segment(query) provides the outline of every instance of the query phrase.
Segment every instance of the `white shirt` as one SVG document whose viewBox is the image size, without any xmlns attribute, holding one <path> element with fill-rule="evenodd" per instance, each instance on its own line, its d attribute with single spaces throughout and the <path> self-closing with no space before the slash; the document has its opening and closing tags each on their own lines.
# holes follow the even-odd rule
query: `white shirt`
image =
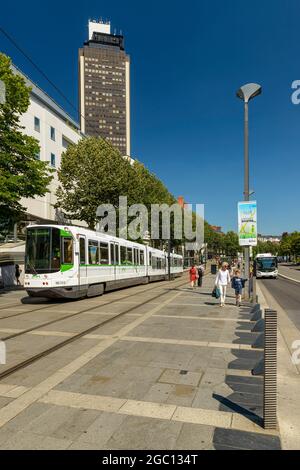
<svg viewBox="0 0 300 470">
<path fill-rule="evenodd" d="M 227 284 L 230 284 L 230 275 L 228 270 L 226 269 L 225 271 L 221 269 L 220 269 L 217 274 L 215 284 L 218 285 L 227 286 Z"/>
</svg>

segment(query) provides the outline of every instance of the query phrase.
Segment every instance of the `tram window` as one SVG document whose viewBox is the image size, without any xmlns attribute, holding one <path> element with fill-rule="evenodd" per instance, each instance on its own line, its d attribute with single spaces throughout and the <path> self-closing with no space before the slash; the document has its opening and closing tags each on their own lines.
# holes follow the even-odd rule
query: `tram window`
<svg viewBox="0 0 300 470">
<path fill-rule="evenodd" d="M 127 258 L 127 248 L 125 246 L 121 246 L 120 248 L 121 260 L 121 264 L 126 264 Z"/>
<path fill-rule="evenodd" d="M 81 237 L 80 240 L 80 265 L 84 265 L 86 264 L 86 260 L 85 245 L 85 239 Z"/>
<path fill-rule="evenodd" d="M 152 254 L 153 253 L 149 252 L 149 266 L 152 266 Z"/>
<path fill-rule="evenodd" d="M 110 244 L 110 248 L 111 264 L 114 265 L 115 263 L 115 253 L 114 244 L 112 243 Z"/>
<path fill-rule="evenodd" d="M 42 273 L 55 272 L 60 270 L 61 257 L 60 232 L 58 228 L 37 228 L 31 229 L 31 228 L 27 230 L 26 252 L 25 269 L 25 273 Z"/>
<path fill-rule="evenodd" d="M 128 264 L 133 264 L 133 249 L 129 247 L 127 249 L 127 260 Z"/>
<path fill-rule="evenodd" d="M 138 265 L 140 264 L 139 255 L 139 251 L 136 247 L 134 250 L 134 262 L 137 266 Z"/>
<path fill-rule="evenodd" d="M 100 265 L 109 264 L 109 252 L 108 243 L 106 243 L 100 242 Z"/>
<path fill-rule="evenodd" d="M 88 249 L 89 263 L 90 265 L 94 265 L 98 264 L 99 256 L 99 246 L 97 241 L 93 241 L 89 240 L 88 243 Z"/>
<path fill-rule="evenodd" d="M 73 262 L 73 240 L 70 238 L 63 238 L 63 263 L 68 264 L 72 264 Z"/>
<path fill-rule="evenodd" d="M 115 264 L 118 265 L 119 263 L 119 246 L 117 243 L 115 246 Z"/>
<path fill-rule="evenodd" d="M 52 249 L 51 258 L 51 268 L 56 270 L 60 270 L 61 256 L 60 238 L 60 234 L 59 230 L 52 230 L 52 236 L 51 245 Z"/>
<path fill-rule="evenodd" d="M 166 265 L 166 261 L 165 256 L 162 260 L 162 269 L 165 269 Z"/>
<path fill-rule="evenodd" d="M 142 250 L 140 250 L 140 265 L 144 265 L 145 264 L 144 261 L 144 251 Z"/>
<path fill-rule="evenodd" d="M 157 267 L 157 258 L 154 256 L 152 256 L 152 269 L 156 269 Z"/>
</svg>

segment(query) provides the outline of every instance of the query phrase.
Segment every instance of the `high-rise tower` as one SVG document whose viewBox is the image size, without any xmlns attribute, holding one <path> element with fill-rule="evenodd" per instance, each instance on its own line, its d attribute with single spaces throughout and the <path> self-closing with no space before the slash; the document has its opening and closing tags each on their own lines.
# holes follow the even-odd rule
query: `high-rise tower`
<svg viewBox="0 0 300 470">
<path fill-rule="evenodd" d="M 79 104 L 81 129 L 83 133 L 92 136 L 100 136 L 108 140 L 124 155 L 130 155 L 130 58 L 124 50 L 124 39 L 122 35 L 111 34 L 111 28 L 110 23 L 103 22 L 89 21 L 89 40 L 85 42 L 83 47 L 79 49 Z"/>
</svg>

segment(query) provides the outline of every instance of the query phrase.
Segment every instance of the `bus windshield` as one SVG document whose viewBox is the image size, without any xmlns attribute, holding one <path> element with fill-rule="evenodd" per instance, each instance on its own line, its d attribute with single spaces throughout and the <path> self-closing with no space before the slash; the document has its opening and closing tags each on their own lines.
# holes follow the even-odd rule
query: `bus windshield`
<svg viewBox="0 0 300 470">
<path fill-rule="evenodd" d="M 264 258 L 257 258 L 256 262 L 257 264 L 257 268 L 259 271 L 263 271 L 267 272 L 274 271 L 277 267 L 277 258 L 275 257 L 268 257 Z"/>
<path fill-rule="evenodd" d="M 46 228 L 28 228 L 27 231 L 26 247 L 25 266 L 25 273 L 33 274 L 48 273 L 60 271 L 61 259 L 60 236 L 60 230 L 57 228 Z"/>
</svg>

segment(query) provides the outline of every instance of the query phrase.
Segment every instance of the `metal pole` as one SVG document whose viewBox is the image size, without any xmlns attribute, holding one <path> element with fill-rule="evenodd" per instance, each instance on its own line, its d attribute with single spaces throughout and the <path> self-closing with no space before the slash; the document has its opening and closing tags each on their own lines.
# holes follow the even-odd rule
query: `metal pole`
<svg viewBox="0 0 300 470">
<path fill-rule="evenodd" d="M 17 242 L 17 223 L 14 223 L 14 236 L 13 239 L 14 237 L 14 242 Z"/>
<path fill-rule="evenodd" d="M 257 303 L 257 295 L 256 282 L 256 278 L 253 272 L 252 277 L 252 303 Z"/>
<path fill-rule="evenodd" d="M 249 136 L 248 115 L 248 102 L 244 102 L 244 200 L 249 202 Z M 248 246 L 244 248 L 244 275 L 248 280 L 248 286 L 245 290 L 244 294 L 245 296 L 245 300 L 249 300 L 250 278 L 250 249 Z"/>
<path fill-rule="evenodd" d="M 168 242 L 168 280 L 171 281 L 171 239 L 169 239 Z"/>
</svg>

